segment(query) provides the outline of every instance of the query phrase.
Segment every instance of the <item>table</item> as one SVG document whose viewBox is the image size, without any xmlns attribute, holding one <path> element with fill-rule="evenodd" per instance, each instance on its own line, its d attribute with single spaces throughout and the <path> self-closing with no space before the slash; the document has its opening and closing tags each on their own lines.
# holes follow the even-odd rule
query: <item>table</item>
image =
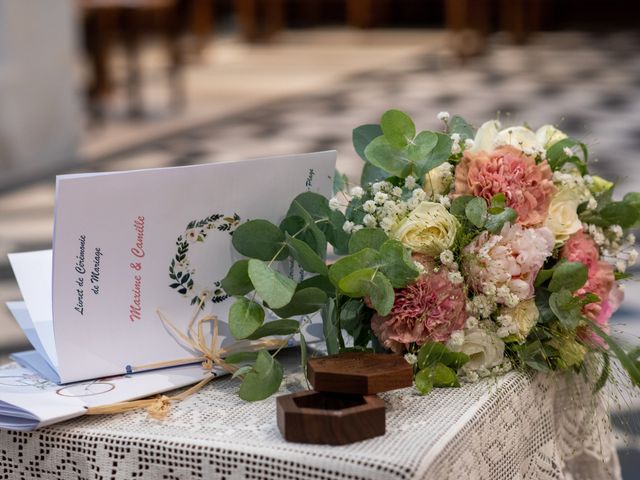
<svg viewBox="0 0 640 480">
<path fill-rule="evenodd" d="M 601 398 L 592 396 L 590 387 L 579 376 L 563 374 L 555 377 L 511 372 L 503 377 L 486 380 L 456 389 L 438 389 L 423 398 L 410 388 L 382 394 L 387 404 L 387 432 L 385 436 L 342 447 L 294 444 L 283 441 L 276 425 L 275 398 L 256 403 L 245 403 L 236 396 L 238 382 L 227 377 L 215 381 L 199 393 L 172 407 L 169 417 L 163 421 L 153 420 L 143 410 L 110 416 L 85 417 L 29 433 L 0 431 L 0 470 L 10 479 L 187 479 L 419 479 L 423 478 L 444 479 L 597 479 L 620 478 L 619 464 L 612 442 L 609 421 Z M 286 352 L 288 374 L 280 393 L 304 389 L 304 377 L 293 368 L 295 353 Z"/>
</svg>

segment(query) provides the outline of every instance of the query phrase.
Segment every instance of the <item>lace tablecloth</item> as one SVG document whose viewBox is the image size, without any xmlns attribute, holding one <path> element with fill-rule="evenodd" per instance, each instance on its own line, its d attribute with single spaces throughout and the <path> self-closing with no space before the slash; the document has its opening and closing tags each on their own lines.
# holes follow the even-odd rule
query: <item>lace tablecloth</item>
<svg viewBox="0 0 640 480">
<path fill-rule="evenodd" d="M 151 420 L 144 411 L 109 416 L 85 417 L 29 433 L 0 430 L 0 479 L 144 479 L 424 479 L 597 479 L 620 478 L 618 459 L 614 450 L 608 418 L 601 402 L 577 376 L 567 375 L 554 378 L 512 372 L 499 379 L 489 379 L 457 389 L 439 389 L 422 398 L 412 388 L 383 394 L 387 407 L 387 432 L 385 436 L 346 446 L 336 447 L 287 443 L 282 439 L 276 424 L 275 398 L 256 403 L 245 403 L 236 396 L 238 381 L 223 377 L 213 382 L 201 392 L 174 406 L 165 421 Z M 303 378 L 297 372 L 287 377 L 280 393 L 303 389 Z"/>
</svg>

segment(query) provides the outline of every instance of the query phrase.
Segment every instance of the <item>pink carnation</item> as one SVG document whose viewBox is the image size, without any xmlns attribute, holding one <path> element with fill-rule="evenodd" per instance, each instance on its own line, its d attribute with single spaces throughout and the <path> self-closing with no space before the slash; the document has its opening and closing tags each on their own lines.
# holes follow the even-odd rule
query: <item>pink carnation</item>
<svg viewBox="0 0 640 480">
<path fill-rule="evenodd" d="M 588 304 L 584 307 L 583 312 L 586 316 L 607 331 L 608 322 L 613 313 L 617 310 L 622 302 L 624 294 L 615 281 L 614 270 L 612 266 L 606 262 L 600 260 L 597 246 L 591 237 L 582 231 L 578 231 L 567 240 L 561 252 L 561 257 L 573 262 L 583 263 L 588 269 L 588 279 L 584 286 L 575 292 L 576 295 L 584 295 L 588 293 L 593 293 L 599 297 L 600 301 Z M 588 329 L 582 329 L 581 336 L 597 345 L 604 346 L 604 343 L 600 336 Z"/>
<path fill-rule="evenodd" d="M 534 281 L 539 271 L 546 259 L 551 253 L 554 245 L 554 235 L 550 230 L 544 227 L 535 229 L 527 229 L 517 224 L 512 226 L 505 225 L 500 235 L 492 235 L 488 231 L 484 231 L 465 247 L 463 258 L 463 269 L 471 287 L 478 293 L 488 293 L 488 288 L 507 286 L 512 294 L 516 295 L 521 301 L 530 298 L 534 295 Z M 499 296 L 497 301 L 505 303 L 505 299 Z"/>
<path fill-rule="evenodd" d="M 517 223 L 527 226 L 540 225 L 546 218 L 551 199 L 556 190 L 552 180 L 552 172 L 546 160 L 536 165 L 535 159 L 510 146 L 500 148 L 489 154 L 483 151 L 473 153 L 465 150 L 464 156 L 457 168 L 455 174 L 455 187 L 456 195 L 470 194 L 484 198 L 489 202 L 493 196 L 499 193 L 504 193 L 507 199 L 507 205 L 518 213 Z"/>
<path fill-rule="evenodd" d="M 467 317 L 465 307 L 466 292 L 462 284 L 455 285 L 449 281 L 448 275 L 449 271 L 445 268 L 440 268 L 438 272 L 431 271 L 423 275 L 414 283 L 402 289 L 397 290 L 393 307 L 389 315 L 383 317 L 376 314 L 372 317 L 371 324 L 373 331 L 384 346 L 398 352 L 404 350 L 404 345 L 412 343 L 423 344 L 429 341 L 444 341 L 448 340 L 452 332 L 463 328 Z"/>
</svg>

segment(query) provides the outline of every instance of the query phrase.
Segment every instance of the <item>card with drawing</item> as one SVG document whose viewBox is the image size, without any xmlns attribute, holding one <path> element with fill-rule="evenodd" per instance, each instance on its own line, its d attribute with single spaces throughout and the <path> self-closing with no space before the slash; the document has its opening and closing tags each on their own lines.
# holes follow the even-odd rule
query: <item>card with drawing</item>
<svg viewBox="0 0 640 480">
<path fill-rule="evenodd" d="M 250 219 L 264 218 L 278 224 L 293 197 L 307 191 L 328 195 L 331 191 L 336 157 L 333 151 L 236 162 L 109 173 L 63 175 L 57 178 L 53 250 L 14 254 L 9 257 L 24 299 L 8 305 L 38 353 L 14 357 L 59 383 L 75 382 L 170 364 L 195 355 L 192 348 L 176 338 L 175 331 L 186 331 L 195 310 L 220 318 L 220 339 L 232 342 L 225 321 L 231 302 L 219 284 L 230 266 L 238 257 L 231 244 L 232 233 L 240 223 Z M 313 319 L 305 329 L 306 338 L 311 341 L 322 337 L 321 321 Z M 300 276 L 296 265 L 281 265 L 282 272 Z"/>
</svg>

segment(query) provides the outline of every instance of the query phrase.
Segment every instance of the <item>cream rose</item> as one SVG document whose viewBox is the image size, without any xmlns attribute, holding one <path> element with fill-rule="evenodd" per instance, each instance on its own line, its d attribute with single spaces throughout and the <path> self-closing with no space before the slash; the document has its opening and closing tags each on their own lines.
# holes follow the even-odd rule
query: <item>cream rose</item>
<svg viewBox="0 0 640 480">
<path fill-rule="evenodd" d="M 559 141 L 568 138 L 566 134 L 552 125 L 544 125 L 538 129 L 535 134 L 539 145 L 545 149 L 547 149 Z"/>
<path fill-rule="evenodd" d="M 452 347 L 452 350 L 464 353 L 470 357 L 470 360 L 464 365 L 463 370 L 468 371 L 475 371 L 495 367 L 503 363 L 505 346 L 504 342 L 493 333 L 480 328 L 474 328 L 465 331 L 464 340 L 463 345 L 456 347 Z"/>
<path fill-rule="evenodd" d="M 472 148 L 467 150 L 473 152 L 483 151 L 490 152 L 494 150 L 494 141 L 499 131 L 500 123 L 495 120 L 485 122 L 481 125 L 476 134 L 474 140 L 474 144 Z"/>
<path fill-rule="evenodd" d="M 450 187 L 453 181 L 452 169 L 453 165 L 448 162 L 444 162 L 444 163 L 426 173 L 423 184 L 423 189 L 431 198 L 435 195 L 443 195 L 449 192 Z"/>
<path fill-rule="evenodd" d="M 519 340 L 522 341 L 526 338 L 539 319 L 539 312 L 533 298 L 519 302 L 515 307 L 509 308 L 503 308 L 500 313 L 503 315 L 509 315 L 518 328 L 518 332 L 517 335 Z"/>
<path fill-rule="evenodd" d="M 425 201 L 421 203 L 405 218 L 393 227 L 390 233 L 392 238 L 398 240 L 413 251 L 435 257 L 445 250 L 450 249 L 454 242 L 459 224 L 457 220 L 444 206 L 439 203 Z"/>
<path fill-rule="evenodd" d="M 577 213 L 577 209 L 581 201 L 581 193 L 573 189 L 564 188 L 553 197 L 549 207 L 548 216 L 544 224 L 548 228 L 553 232 L 556 242 L 564 242 L 574 233 L 581 229 L 582 225 Z"/>
</svg>

